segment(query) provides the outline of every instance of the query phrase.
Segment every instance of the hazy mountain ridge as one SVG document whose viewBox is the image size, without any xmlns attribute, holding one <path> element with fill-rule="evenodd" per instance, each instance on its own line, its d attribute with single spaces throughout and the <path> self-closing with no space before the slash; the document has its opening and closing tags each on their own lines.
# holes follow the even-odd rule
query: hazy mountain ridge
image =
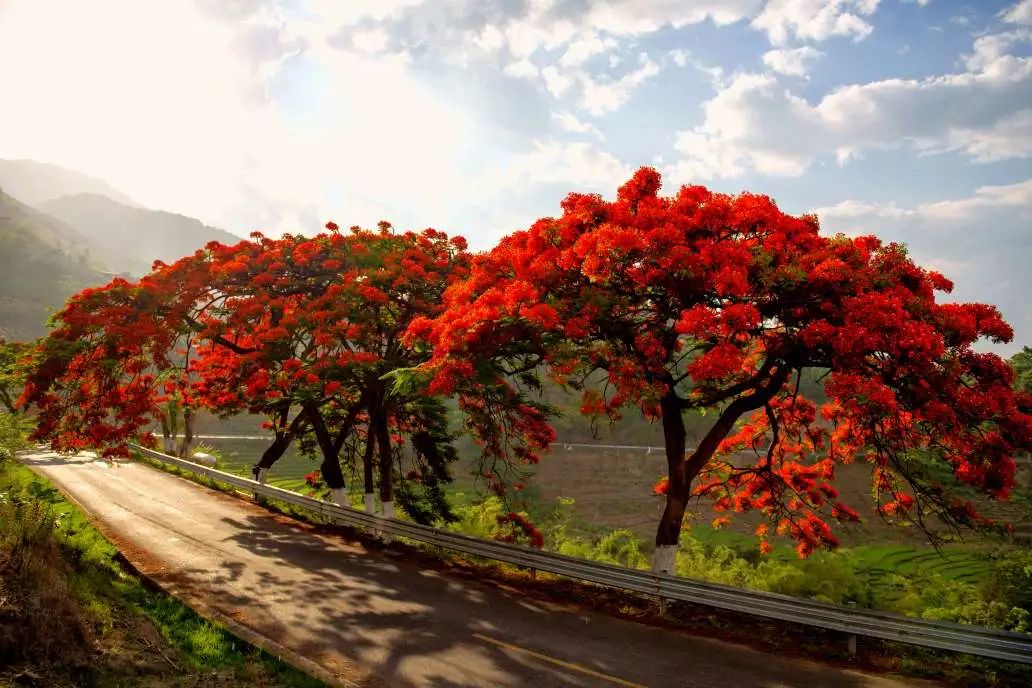
<svg viewBox="0 0 1032 688">
<path fill-rule="evenodd" d="M 101 179 L 56 165 L 29 160 L 0 160 L 0 185 L 9 195 L 30 206 L 37 206 L 42 203 L 63 196 L 84 193 L 92 193 L 101 194 L 126 205 L 136 205 L 130 198 Z"/>
<path fill-rule="evenodd" d="M 136 276 L 149 272 L 154 259 L 169 261 L 191 254 L 213 240 L 235 245 L 241 237 L 176 213 L 152 210 L 136 205 L 130 198 L 100 179 L 54 165 L 27 160 L 0 160 L 0 338 L 23 340 L 45 335 L 48 312 L 61 306 L 67 298 L 84 287 L 105 284 L 118 272 Z"/>
<path fill-rule="evenodd" d="M 214 240 L 232 245 L 242 240 L 239 236 L 204 224 L 196 219 L 174 213 L 127 205 L 100 194 L 83 193 L 65 196 L 48 201 L 37 206 L 44 212 L 63 221 L 79 230 L 104 258 L 104 262 L 114 271 L 140 275 L 149 272 L 154 259 L 171 261 L 190 254 Z"/>
</svg>

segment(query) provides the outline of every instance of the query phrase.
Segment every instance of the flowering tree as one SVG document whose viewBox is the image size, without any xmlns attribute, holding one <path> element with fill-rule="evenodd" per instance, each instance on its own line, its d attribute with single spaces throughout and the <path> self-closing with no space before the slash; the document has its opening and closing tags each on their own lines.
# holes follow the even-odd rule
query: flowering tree
<svg viewBox="0 0 1032 688">
<path fill-rule="evenodd" d="M 816 218 L 786 216 L 766 196 L 717 194 L 697 186 L 683 186 L 674 197 L 660 197 L 660 174 L 644 167 L 608 202 L 595 195 L 571 194 L 564 200 L 562 217 L 541 219 L 474 261 L 469 278 L 446 293 L 447 311 L 434 321 L 417 321 L 412 330 L 435 346 L 432 389 L 448 388 L 468 378 L 511 381 L 516 403 L 530 395 L 541 372 L 582 393 L 582 414 L 614 418 L 631 405 L 662 424 L 669 475 L 657 486 L 667 503 L 657 530 L 655 568 L 670 572 L 686 507 L 692 495 L 712 497 L 718 510 L 763 512 L 778 532 L 795 538 L 801 555 L 838 544 L 828 521 L 856 521 L 857 512 L 837 499 L 835 465 L 860 460 L 871 464 L 876 498 L 883 514 L 924 525 L 931 514 L 953 525 L 977 520 L 970 504 L 956 500 L 937 475 L 945 471 L 996 498 L 1005 498 L 1014 480 L 1014 452 L 1032 447 L 1032 398 L 1011 389 L 1012 371 L 998 356 L 973 350 L 976 340 L 1009 341 L 1013 333 L 993 306 L 936 302 L 934 292 L 953 288 L 942 275 L 915 266 L 902 247 L 872 237 L 821 236 Z M 799 393 L 799 378 L 808 367 L 825 371 L 829 402 L 820 408 Z M 697 447 L 687 447 L 684 413 L 700 409 L 711 411 L 713 421 Z M 744 450 L 756 455 L 747 466 L 729 457 Z M 490 414 L 476 423 L 494 431 Z M 766 549 L 766 525 L 757 530 Z M 602 386 L 585 384 L 601 374 Z M 517 432 L 507 439 L 526 443 Z"/>
<path fill-rule="evenodd" d="M 329 232 L 315 237 L 289 236 L 276 240 L 257 235 L 232 247 L 215 243 L 170 265 L 156 263 L 154 271 L 135 284 L 119 280 L 103 288 L 81 292 L 57 315 L 58 326 L 41 345 L 40 363 L 30 379 L 22 401 L 40 406 L 39 439 L 50 439 L 58 448 L 101 447 L 108 453 L 124 453 L 126 442 L 161 415 L 171 398 L 187 409 L 203 407 L 224 416 L 246 411 L 265 415 L 275 437 L 256 468 L 269 468 L 296 437 L 310 437 L 323 458 L 319 474 L 340 501 L 345 482 L 339 459 L 346 446 L 362 453 L 367 494 L 372 498 L 374 460 L 379 474 L 380 497 L 388 511 L 392 508 L 397 451 L 407 434 L 419 467 L 405 496 L 411 502 L 422 499 L 424 512 L 440 513 L 445 505 L 438 483 L 448 475 L 444 465 L 454 458 L 439 402 L 398 388 L 387 377 L 392 371 L 421 364 L 429 356 L 402 344 L 402 336 L 413 317 L 438 314 L 444 290 L 452 279 L 464 276 L 468 258 L 463 240 L 434 231 L 396 234 L 384 223 L 376 232 L 354 228 L 346 234 L 331 224 Z"/>
<path fill-rule="evenodd" d="M 444 290 L 453 280 L 464 276 L 468 260 L 464 240 L 431 230 L 396 234 L 383 222 L 377 231 L 353 229 L 343 234 L 331 223 L 330 232 L 312 238 L 288 237 L 276 241 L 258 236 L 244 248 L 216 249 L 199 258 L 219 286 L 219 301 L 193 317 L 198 337 L 212 345 L 200 358 L 201 381 L 195 387 L 210 407 L 227 414 L 243 409 L 270 414 L 276 440 L 258 464 L 259 470 L 272 465 L 295 435 L 310 433 L 324 458 L 320 476 L 333 489 L 344 488 L 338 458 L 350 439 L 360 436 L 368 509 L 374 488 L 374 468 L 378 471 L 380 500 L 391 510 L 397 449 L 406 433 L 421 468 L 414 478 L 427 488 L 425 495 L 439 512 L 445 506 L 436 484 L 443 474 L 442 458 L 454 459 L 448 433 L 436 427 L 442 412 L 419 392 L 401 390 L 388 377 L 392 372 L 421 364 L 429 356 L 402 343 L 402 336 L 413 318 L 438 314 Z M 416 496 L 410 489 L 404 495 L 410 502 Z"/>
</svg>

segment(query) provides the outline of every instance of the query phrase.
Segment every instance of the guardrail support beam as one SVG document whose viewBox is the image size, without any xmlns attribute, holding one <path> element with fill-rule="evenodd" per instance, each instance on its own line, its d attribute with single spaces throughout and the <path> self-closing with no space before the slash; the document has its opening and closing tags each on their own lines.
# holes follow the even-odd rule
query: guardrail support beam
<svg viewBox="0 0 1032 688">
<path fill-rule="evenodd" d="M 852 633 L 847 635 L 847 651 L 850 658 L 855 658 L 857 653 L 857 635 Z M 852 608 L 856 608 L 856 604 L 854 601 L 850 601 L 846 605 Z"/>
</svg>

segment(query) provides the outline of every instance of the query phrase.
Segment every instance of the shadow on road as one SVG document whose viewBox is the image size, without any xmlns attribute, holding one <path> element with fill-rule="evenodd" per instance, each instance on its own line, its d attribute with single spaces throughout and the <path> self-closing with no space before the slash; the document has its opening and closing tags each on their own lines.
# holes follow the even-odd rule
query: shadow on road
<svg viewBox="0 0 1032 688">
<path fill-rule="evenodd" d="M 503 589 L 427 569 L 388 551 L 371 551 L 263 515 L 246 514 L 239 518 L 221 520 L 235 533 L 226 540 L 268 561 L 269 566 L 249 567 L 242 561 L 225 560 L 218 571 L 185 571 L 186 577 L 219 591 L 213 606 L 314 659 L 324 653 L 339 653 L 372 671 L 392 685 L 462 688 L 478 686 L 708 686 L 713 685 L 870 687 L 879 683 L 871 677 L 798 660 L 788 660 L 744 648 L 611 618 L 587 611 L 525 599 Z"/>
</svg>

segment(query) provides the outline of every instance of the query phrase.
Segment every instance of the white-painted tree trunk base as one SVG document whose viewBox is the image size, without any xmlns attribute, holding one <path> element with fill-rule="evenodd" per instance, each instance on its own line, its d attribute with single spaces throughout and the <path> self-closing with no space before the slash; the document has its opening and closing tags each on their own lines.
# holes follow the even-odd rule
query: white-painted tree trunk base
<svg viewBox="0 0 1032 688">
<path fill-rule="evenodd" d="M 347 496 L 347 488 L 336 488 L 331 490 L 332 494 L 332 500 L 335 504 L 346 507 L 350 506 Z"/>
<path fill-rule="evenodd" d="M 267 480 L 268 468 L 262 467 L 258 469 L 257 474 L 256 480 L 261 484 L 265 484 Z"/>
<path fill-rule="evenodd" d="M 678 549 L 677 545 L 664 545 L 662 546 L 657 546 L 653 555 L 652 570 L 655 573 L 660 573 L 672 575 L 675 573 L 676 554 Z"/>
<path fill-rule="evenodd" d="M 371 514 L 375 513 L 375 493 L 364 493 L 364 507 L 366 512 Z"/>
<path fill-rule="evenodd" d="M 383 518 L 394 518 L 394 506 L 392 501 L 381 501 L 382 511 L 379 517 Z M 380 540 L 384 543 L 391 543 L 391 536 L 383 531 L 378 531 L 377 534 Z"/>
</svg>

